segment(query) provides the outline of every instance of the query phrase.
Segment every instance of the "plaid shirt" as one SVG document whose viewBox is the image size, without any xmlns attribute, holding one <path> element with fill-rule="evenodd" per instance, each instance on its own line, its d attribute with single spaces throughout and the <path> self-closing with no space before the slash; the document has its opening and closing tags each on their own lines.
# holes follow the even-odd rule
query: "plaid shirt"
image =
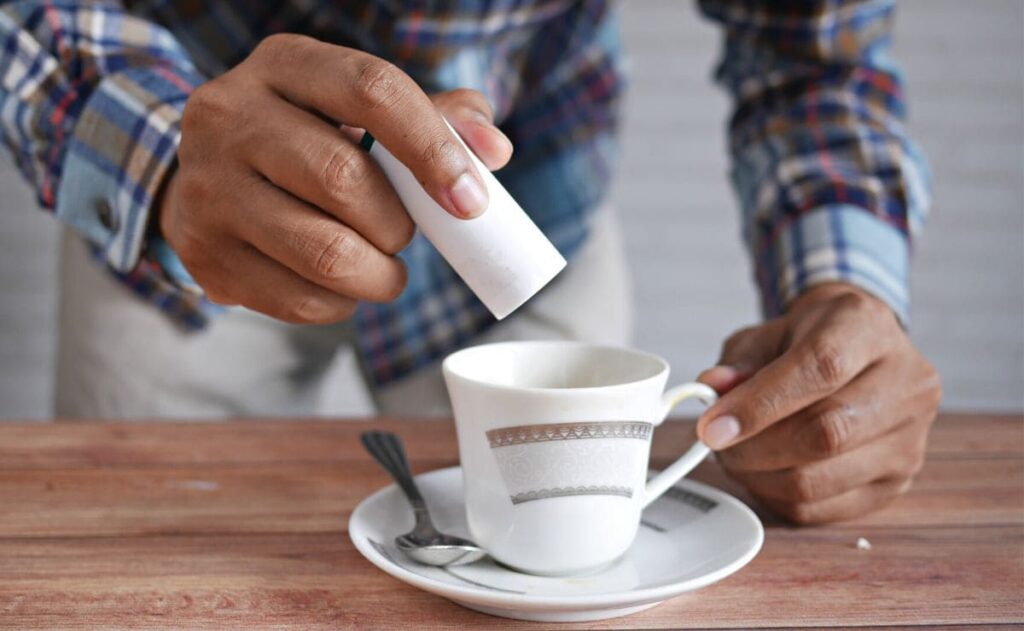
<svg viewBox="0 0 1024 631">
<path fill-rule="evenodd" d="M 240 62 L 268 34 L 289 30 L 363 50 L 395 62 L 429 93 L 466 86 L 484 92 L 517 152 L 498 177 L 569 260 L 587 235 L 588 216 L 606 192 L 616 152 L 614 136 L 623 82 L 614 13 L 604 1 L 487 2 L 480 0 L 414 3 L 408 11 L 387 0 L 346 3 L 288 0 L 274 2 L 157 0 L 140 1 L 0 1 L 0 136 L 43 205 L 93 243 L 98 257 L 130 287 L 189 328 L 202 328 L 219 308 L 172 281 L 184 272 L 159 239 L 147 239 L 150 207 L 174 162 L 184 104 L 193 88 Z M 875 293 L 906 321 L 909 236 L 921 225 L 928 201 L 925 164 L 906 136 L 900 78 L 888 55 L 892 2 L 768 2 L 703 0 L 701 11 L 724 28 L 726 46 L 716 78 L 736 99 L 729 129 L 734 181 L 744 214 L 744 235 L 752 255 L 766 315 L 775 315 L 807 286 L 829 280 L 846 280 Z M 359 352 L 377 384 L 397 379 L 468 341 L 494 322 L 488 312 L 421 236 L 402 253 L 409 271 L 408 289 L 393 304 L 362 304 L 355 315 Z"/>
</svg>

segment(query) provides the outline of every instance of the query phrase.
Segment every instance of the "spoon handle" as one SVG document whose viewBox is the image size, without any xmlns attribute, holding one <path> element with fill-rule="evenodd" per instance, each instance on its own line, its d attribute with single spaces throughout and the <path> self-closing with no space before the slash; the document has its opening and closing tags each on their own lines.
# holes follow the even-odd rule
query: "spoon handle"
<svg viewBox="0 0 1024 631">
<path fill-rule="evenodd" d="M 403 491 L 416 513 L 417 519 L 421 517 L 420 513 L 426 514 L 426 508 L 424 500 L 417 487 L 412 476 L 401 440 L 394 433 L 379 431 L 368 431 L 361 434 L 361 440 L 365 448 L 392 477 Z"/>
</svg>

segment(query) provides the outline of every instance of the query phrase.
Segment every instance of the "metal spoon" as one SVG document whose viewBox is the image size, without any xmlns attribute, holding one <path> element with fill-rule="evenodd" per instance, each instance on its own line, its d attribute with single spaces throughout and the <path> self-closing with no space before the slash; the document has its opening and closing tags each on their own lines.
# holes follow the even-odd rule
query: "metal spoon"
<svg viewBox="0 0 1024 631">
<path fill-rule="evenodd" d="M 365 448 L 394 479 L 403 492 L 414 510 L 416 522 L 413 530 L 395 538 L 395 545 L 412 559 L 424 564 L 434 566 L 452 566 L 472 563 L 486 556 L 486 551 L 469 540 L 439 532 L 433 524 L 427 508 L 410 471 L 401 441 L 395 434 L 389 432 L 371 431 L 361 434 L 361 440 Z"/>
</svg>

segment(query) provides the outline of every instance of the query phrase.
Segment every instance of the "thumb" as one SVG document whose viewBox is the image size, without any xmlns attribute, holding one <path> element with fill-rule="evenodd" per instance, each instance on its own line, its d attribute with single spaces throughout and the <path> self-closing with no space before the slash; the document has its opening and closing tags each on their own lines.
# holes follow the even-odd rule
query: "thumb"
<svg viewBox="0 0 1024 631">
<path fill-rule="evenodd" d="M 494 125 L 492 109 L 484 95 L 477 91 L 469 89 L 459 89 L 433 95 L 431 98 L 437 108 L 450 123 L 470 148 L 487 168 L 493 171 L 505 166 L 512 156 L 513 148 L 511 141 Z"/>
</svg>

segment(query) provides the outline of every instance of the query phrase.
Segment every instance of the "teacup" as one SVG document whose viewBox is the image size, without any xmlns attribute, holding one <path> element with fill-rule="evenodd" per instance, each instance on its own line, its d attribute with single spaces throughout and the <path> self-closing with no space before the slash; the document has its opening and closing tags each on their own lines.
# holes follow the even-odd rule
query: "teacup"
<svg viewBox="0 0 1024 631">
<path fill-rule="evenodd" d="M 689 383 L 665 390 L 670 366 L 661 358 L 641 351 L 571 342 L 508 342 L 471 347 L 452 354 L 443 361 L 444 376 L 454 412 L 464 481 L 467 518 L 471 536 L 499 562 L 525 572 L 544 575 L 564 575 L 591 572 L 617 559 L 629 548 L 637 533 L 642 509 L 670 488 L 707 456 L 709 449 L 698 441 L 667 469 L 646 481 L 652 431 L 680 401 L 694 397 L 711 406 L 718 396 L 705 384 Z"/>
</svg>

